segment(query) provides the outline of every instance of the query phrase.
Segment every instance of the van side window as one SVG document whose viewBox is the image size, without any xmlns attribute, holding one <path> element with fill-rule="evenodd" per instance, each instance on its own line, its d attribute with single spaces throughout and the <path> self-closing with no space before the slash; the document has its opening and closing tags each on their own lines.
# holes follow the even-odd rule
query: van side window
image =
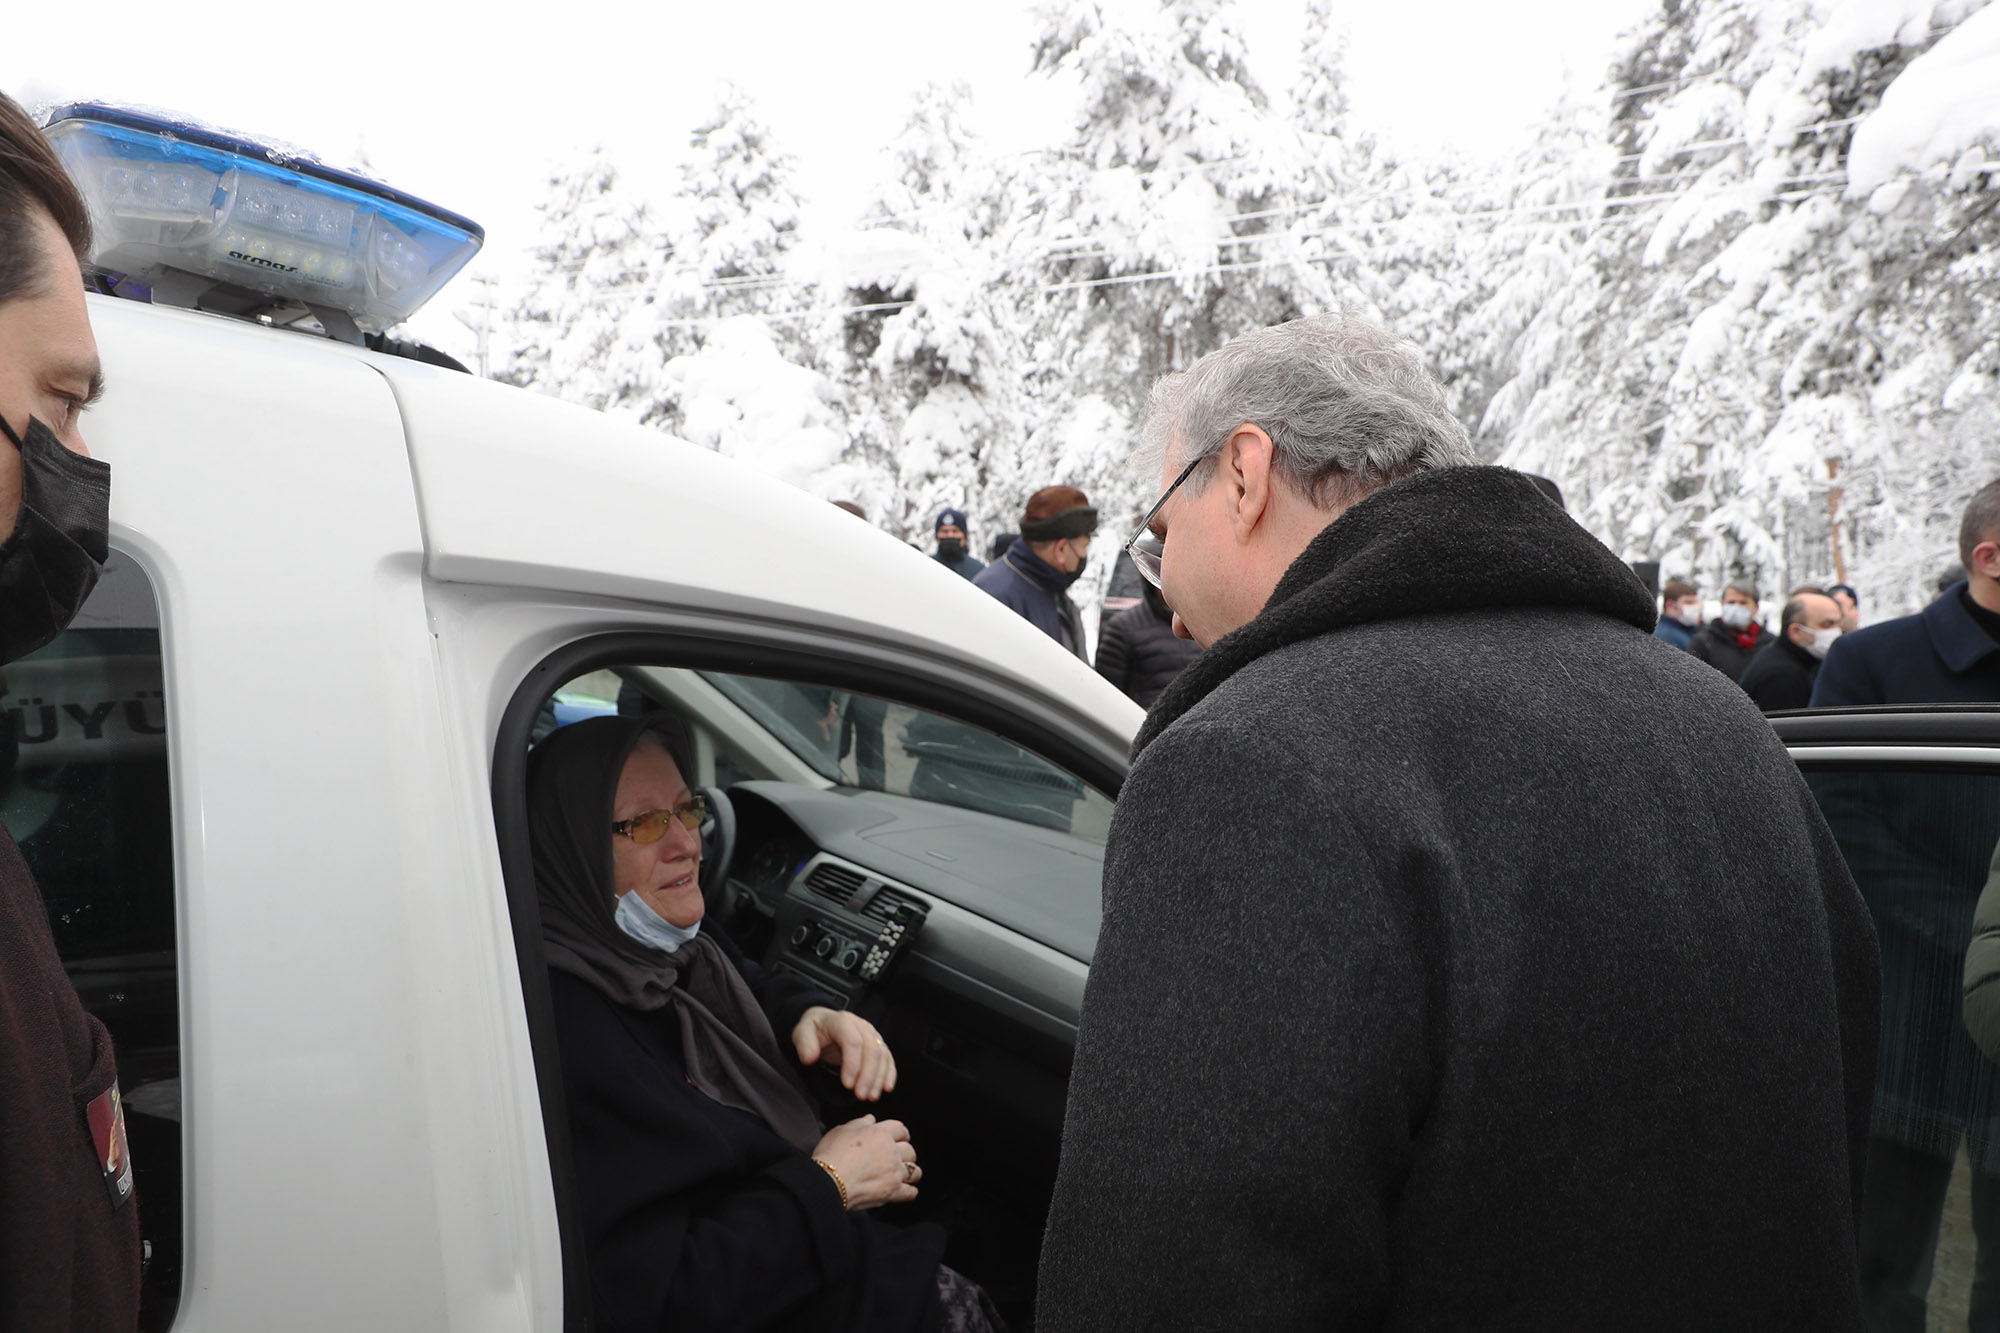
<svg viewBox="0 0 2000 1333">
<path fill-rule="evenodd" d="M 159 613 L 152 586 L 136 563 L 114 551 L 102 579 L 72 627 L 45 648 L 0 669 L 0 817 L 12 832 L 45 898 L 58 951 L 85 1005 L 112 1033 L 125 1104 L 145 1249 L 141 1329 L 168 1328 L 179 1301 L 181 1267 L 180 1055 L 175 882 Z"/>
</svg>

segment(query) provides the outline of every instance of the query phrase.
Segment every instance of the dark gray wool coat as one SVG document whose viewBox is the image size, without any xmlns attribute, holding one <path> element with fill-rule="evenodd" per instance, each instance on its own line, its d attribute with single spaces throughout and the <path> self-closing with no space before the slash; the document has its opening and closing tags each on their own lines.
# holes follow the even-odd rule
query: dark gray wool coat
<svg viewBox="0 0 2000 1333">
<path fill-rule="evenodd" d="M 1186 1329 L 1859 1330 L 1854 1221 L 1878 1029 L 1877 952 L 1868 914 L 1800 774 L 1743 691 L 1705 664 L 1653 637 L 1650 598 L 1628 569 L 1517 473 L 1480 466 L 1424 474 L 1379 491 L 1328 526 L 1289 570 L 1262 614 L 1189 665 L 1147 717 L 1106 848 L 1103 927 L 1084 999 L 1059 1173 L 1041 1264 L 1037 1333 Z"/>
</svg>

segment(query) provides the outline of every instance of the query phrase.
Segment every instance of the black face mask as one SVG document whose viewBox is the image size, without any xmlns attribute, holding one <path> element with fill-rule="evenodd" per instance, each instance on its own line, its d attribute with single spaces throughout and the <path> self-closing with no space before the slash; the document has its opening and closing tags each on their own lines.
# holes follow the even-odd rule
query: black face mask
<svg viewBox="0 0 2000 1333">
<path fill-rule="evenodd" d="M 44 423 L 31 418 L 24 438 L 0 418 L 0 429 L 20 452 L 21 498 L 14 529 L 0 546 L 0 663 L 11 662 L 48 644 L 70 624 L 95 586 L 108 553 L 109 464 L 69 451 Z"/>
<path fill-rule="evenodd" d="M 956 562 L 966 554 L 967 547 L 964 539 L 939 539 L 937 545 L 938 555 L 947 561 Z"/>
</svg>

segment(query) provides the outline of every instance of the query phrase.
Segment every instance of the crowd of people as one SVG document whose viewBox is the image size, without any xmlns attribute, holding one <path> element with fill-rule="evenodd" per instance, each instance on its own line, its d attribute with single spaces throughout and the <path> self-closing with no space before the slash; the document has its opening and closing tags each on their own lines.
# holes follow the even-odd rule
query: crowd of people
<svg viewBox="0 0 2000 1333">
<path fill-rule="evenodd" d="M 1939 582 L 1939 596 L 1921 612 L 1861 628 L 1858 590 L 1844 583 L 1798 586 L 1786 595 L 1774 633 L 1760 621 L 1761 601 L 1754 583 L 1733 580 L 1724 586 L 1718 615 L 1703 623 L 1700 588 L 1688 581 L 1671 579 L 1663 587 L 1656 637 L 1681 648 L 1738 683 L 1763 712 L 1887 704 L 2000 703 L 2000 479 L 1976 492 L 1961 515 L 1958 563 Z"/>
</svg>

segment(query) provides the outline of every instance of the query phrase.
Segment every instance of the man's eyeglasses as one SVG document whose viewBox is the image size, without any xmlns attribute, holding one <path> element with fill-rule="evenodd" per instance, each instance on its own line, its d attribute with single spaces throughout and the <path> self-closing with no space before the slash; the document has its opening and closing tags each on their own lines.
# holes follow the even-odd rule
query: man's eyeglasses
<svg viewBox="0 0 2000 1333">
<path fill-rule="evenodd" d="M 1161 587 L 1161 564 L 1164 542 L 1161 538 L 1162 553 L 1141 549 L 1138 544 L 1150 535 L 1151 523 L 1174 493 L 1199 465 L 1217 456 L 1212 454 L 1193 459 L 1146 513 L 1132 536 L 1124 545 L 1124 551 L 1143 578 L 1156 589 Z"/>
<path fill-rule="evenodd" d="M 614 834 L 630 837 L 637 845 L 649 845 L 656 842 L 665 835 L 671 822 L 677 821 L 687 830 L 697 830 L 706 817 L 708 808 L 705 799 L 700 796 L 693 796 L 686 802 L 672 809 L 650 810 L 626 820 L 614 822 L 611 827 Z"/>
</svg>

